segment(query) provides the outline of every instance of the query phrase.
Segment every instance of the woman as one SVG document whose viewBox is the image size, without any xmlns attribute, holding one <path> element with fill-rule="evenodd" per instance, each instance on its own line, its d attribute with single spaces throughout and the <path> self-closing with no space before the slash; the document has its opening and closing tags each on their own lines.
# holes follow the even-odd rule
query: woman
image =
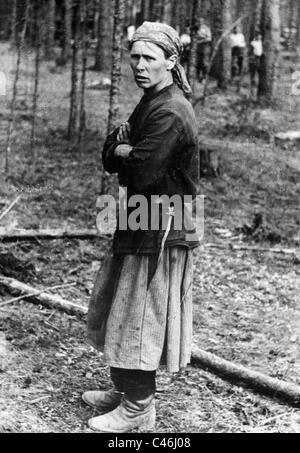
<svg viewBox="0 0 300 453">
<path fill-rule="evenodd" d="M 103 148 L 103 162 L 105 170 L 111 173 L 118 173 L 120 186 L 126 187 L 129 201 L 134 196 L 141 196 L 148 201 L 148 229 L 130 228 L 131 206 L 126 205 L 129 228 L 123 230 L 119 224 L 114 236 L 112 255 L 108 257 L 97 277 L 89 308 L 88 323 L 89 342 L 103 352 L 105 361 L 110 365 L 114 389 L 107 392 L 93 391 L 84 393 L 83 398 L 86 403 L 98 409 L 101 415 L 90 420 L 89 425 L 94 431 L 121 433 L 137 428 L 153 428 L 155 421 L 155 373 L 160 364 L 166 364 L 169 371 L 176 372 L 187 365 L 190 359 L 192 328 L 192 249 L 198 245 L 198 239 L 193 229 L 184 225 L 180 228 L 176 227 L 176 215 L 183 212 L 183 204 L 168 206 L 167 221 L 163 227 L 164 203 L 157 219 L 157 207 L 150 202 L 155 195 L 168 197 L 177 196 L 182 200 L 184 196 L 196 197 L 199 169 L 196 119 L 191 105 L 186 98 L 191 92 L 183 69 L 178 62 L 182 47 L 179 36 L 173 28 L 165 24 L 145 22 L 135 33 L 130 44 L 131 65 L 136 84 L 144 90 L 144 95 L 127 122 L 108 136 Z"/>
</svg>

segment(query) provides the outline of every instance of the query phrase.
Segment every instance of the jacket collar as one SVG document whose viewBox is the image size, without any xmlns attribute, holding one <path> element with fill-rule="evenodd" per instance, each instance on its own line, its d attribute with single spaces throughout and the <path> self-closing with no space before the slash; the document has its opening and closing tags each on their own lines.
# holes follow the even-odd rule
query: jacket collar
<svg viewBox="0 0 300 453">
<path fill-rule="evenodd" d="M 145 93 L 142 98 L 141 100 L 144 101 L 149 101 L 154 99 L 160 96 L 166 92 L 173 90 L 174 86 L 175 88 L 175 83 L 171 83 L 173 84 L 168 85 L 158 92 L 154 93 Z"/>
</svg>

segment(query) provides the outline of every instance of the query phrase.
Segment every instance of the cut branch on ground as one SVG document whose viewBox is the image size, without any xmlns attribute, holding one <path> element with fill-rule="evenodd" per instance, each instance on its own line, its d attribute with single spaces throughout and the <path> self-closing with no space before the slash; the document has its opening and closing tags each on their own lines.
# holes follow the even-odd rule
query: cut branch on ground
<svg viewBox="0 0 300 453">
<path fill-rule="evenodd" d="M 248 368 L 223 359 L 211 353 L 210 353 L 197 348 L 193 352 L 192 363 L 221 377 L 237 385 L 242 385 L 274 398 L 281 399 L 298 407 L 300 407 L 300 386 L 274 378 L 259 372 L 252 370 Z"/>
<path fill-rule="evenodd" d="M 40 292 L 36 289 L 15 279 L 0 276 L 0 286 L 2 286 L 11 292 L 24 296 L 24 299 L 28 298 L 31 303 L 39 304 L 44 306 L 48 308 L 53 308 L 71 315 L 81 318 L 87 314 L 87 308 L 68 301 L 56 295 L 49 294 L 44 291 Z"/>
</svg>

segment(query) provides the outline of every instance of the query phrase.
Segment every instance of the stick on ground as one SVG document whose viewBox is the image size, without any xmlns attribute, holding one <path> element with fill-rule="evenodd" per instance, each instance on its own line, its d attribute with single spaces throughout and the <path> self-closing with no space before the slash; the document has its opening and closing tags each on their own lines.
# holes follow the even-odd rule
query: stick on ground
<svg viewBox="0 0 300 453">
<path fill-rule="evenodd" d="M 0 215 L 0 220 L 2 220 L 10 211 L 19 200 L 21 197 L 21 195 L 20 195 L 16 197 L 13 201 Z"/>
<path fill-rule="evenodd" d="M 9 242 L 40 239 L 46 240 L 50 240 L 66 238 L 75 239 L 90 239 L 99 238 L 108 240 L 112 237 L 99 234 L 98 230 L 74 230 L 50 229 L 45 230 L 15 230 L 6 232 L 2 234 L 0 232 L 0 239 L 4 242 Z"/>
<path fill-rule="evenodd" d="M 19 281 L 12 278 L 8 278 L 0 275 L 0 284 L 9 290 L 15 293 L 21 294 L 25 297 L 23 298 L 30 297 L 30 302 L 43 305 L 49 308 L 53 308 L 81 318 L 87 314 L 87 308 L 65 300 L 59 296 L 55 295 L 49 294 L 45 292 L 38 293 L 39 291 L 32 287 Z"/>
<path fill-rule="evenodd" d="M 192 361 L 193 364 L 211 372 L 232 383 L 248 387 L 268 396 L 275 398 L 281 399 L 292 404 L 293 406 L 300 407 L 300 386 L 295 384 L 286 382 L 272 377 L 226 360 L 206 351 L 197 348 L 193 350 Z"/>
</svg>

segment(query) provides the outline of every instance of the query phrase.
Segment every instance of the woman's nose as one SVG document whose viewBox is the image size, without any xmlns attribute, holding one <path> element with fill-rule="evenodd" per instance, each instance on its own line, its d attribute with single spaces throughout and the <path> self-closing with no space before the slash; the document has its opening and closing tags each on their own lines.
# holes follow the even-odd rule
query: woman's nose
<svg viewBox="0 0 300 453">
<path fill-rule="evenodd" d="M 145 67 L 144 60 L 141 58 L 140 58 L 136 66 L 136 69 L 139 70 L 143 70 Z"/>
</svg>

